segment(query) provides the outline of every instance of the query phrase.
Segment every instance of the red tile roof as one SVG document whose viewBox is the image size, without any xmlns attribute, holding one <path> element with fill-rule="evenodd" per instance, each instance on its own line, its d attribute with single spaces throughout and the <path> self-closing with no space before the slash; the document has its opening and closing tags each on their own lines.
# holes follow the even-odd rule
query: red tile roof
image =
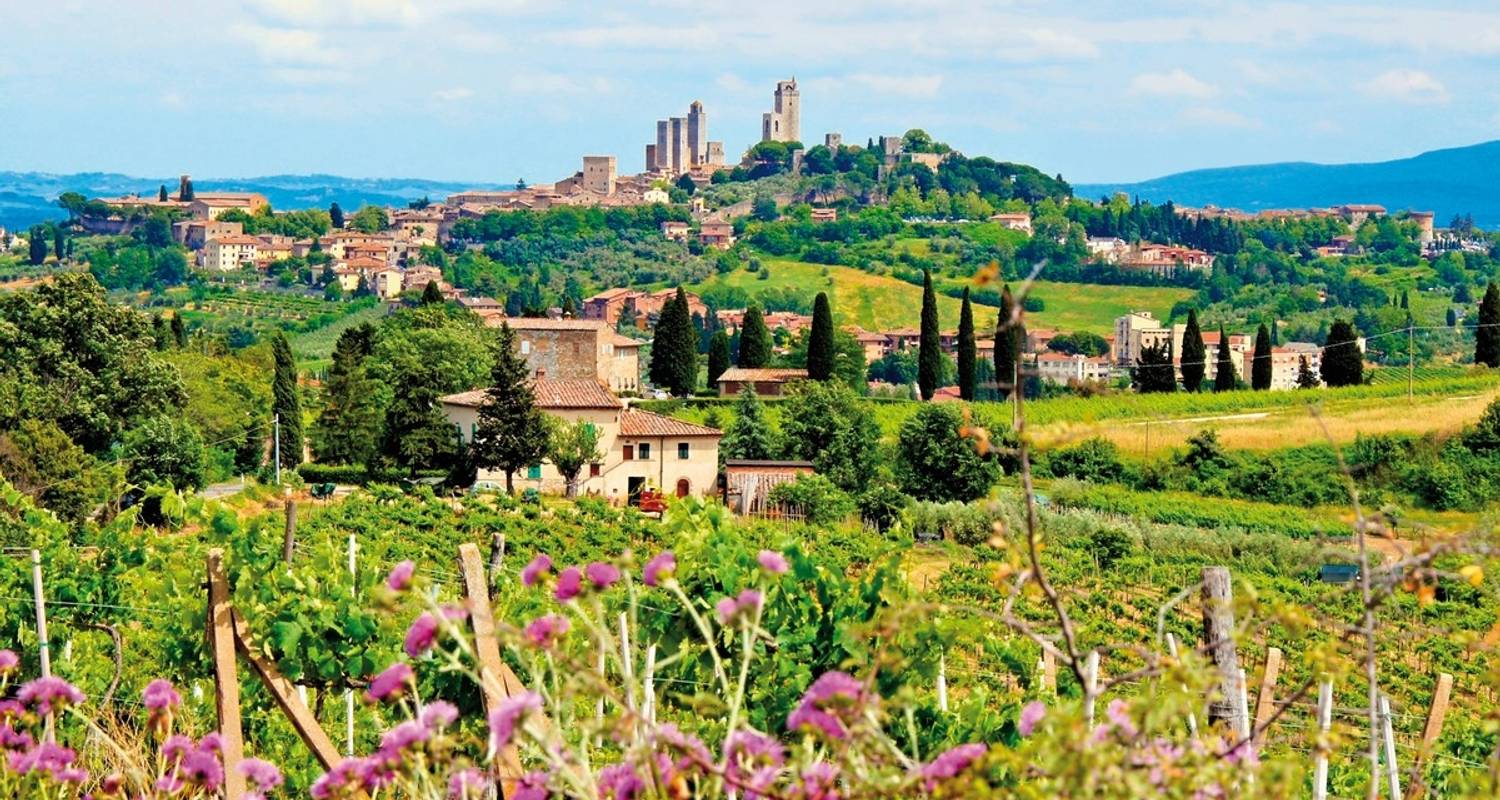
<svg viewBox="0 0 1500 800">
<path fill-rule="evenodd" d="M 628 437 L 681 437 L 704 436 L 721 437 L 722 432 L 714 428 L 694 424 L 649 412 L 628 408 L 621 416 L 620 427 L 620 435 Z"/>
<path fill-rule="evenodd" d="M 803 369 L 775 368 L 741 368 L 735 367 L 727 370 L 720 375 L 719 381 L 758 382 L 783 382 L 807 378 L 807 371 Z"/>
<path fill-rule="evenodd" d="M 581 379 L 544 379 L 532 381 L 537 407 L 546 410 L 573 409 L 617 409 L 624 405 L 597 380 Z M 445 396 L 439 400 L 446 404 L 473 407 L 478 407 L 484 403 L 486 389 L 478 389 Z"/>
</svg>

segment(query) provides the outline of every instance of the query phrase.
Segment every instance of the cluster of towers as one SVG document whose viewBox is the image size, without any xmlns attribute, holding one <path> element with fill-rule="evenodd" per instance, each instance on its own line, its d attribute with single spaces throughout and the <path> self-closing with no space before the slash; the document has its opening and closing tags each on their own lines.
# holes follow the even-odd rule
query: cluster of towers
<svg viewBox="0 0 1500 800">
<path fill-rule="evenodd" d="M 708 118 L 701 101 L 693 101 L 686 117 L 674 117 L 656 122 L 656 143 L 646 145 L 646 165 L 648 170 L 660 171 L 675 175 L 685 173 L 697 167 L 723 163 L 723 142 L 708 141 Z"/>
<path fill-rule="evenodd" d="M 787 142 L 800 141 L 800 95 L 794 76 L 792 79 L 778 82 L 775 90 L 773 110 L 763 114 L 761 141 L 772 141 Z"/>
</svg>

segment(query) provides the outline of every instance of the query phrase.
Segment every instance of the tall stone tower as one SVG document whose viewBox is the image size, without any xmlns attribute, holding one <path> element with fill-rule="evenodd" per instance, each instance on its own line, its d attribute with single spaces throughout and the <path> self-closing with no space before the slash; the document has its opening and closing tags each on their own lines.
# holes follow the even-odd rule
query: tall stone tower
<svg viewBox="0 0 1500 800">
<path fill-rule="evenodd" d="M 690 156 L 684 167 L 698 166 L 706 163 L 708 126 L 707 116 L 702 103 L 695 100 L 690 106 L 687 118 L 687 130 L 688 148 Z"/>
<path fill-rule="evenodd" d="M 663 170 L 671 170 L 671 124 L 669 120 L 658 120 L 656 132 L 655 162 L 649 166 L 654 169 Z"/>
<path fill-rule="evenodd" d="M 773 110 L 762 115 L 762 141 L 800 141 L 800 95 L 794 76 L 792 79 L 778 82 L 775 90 Z"/>
</svg>

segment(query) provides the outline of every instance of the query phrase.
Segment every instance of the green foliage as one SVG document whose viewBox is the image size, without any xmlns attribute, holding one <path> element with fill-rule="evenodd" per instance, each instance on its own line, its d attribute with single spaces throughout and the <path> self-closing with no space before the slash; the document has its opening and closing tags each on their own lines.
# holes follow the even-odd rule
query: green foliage
<svg viewBox="0 0 1500 800">
<path fill-rule="evenodd" d="M 760 368 L 768 366 L 771 360 L 771 351 L 770 334 L 766 327 L 761 309 L 757 304 L 751 303 L 747 308 L 738 335 L 739 339 L 737 365 L 742 368 Z"/>
<path fill-rule="evenodd" d="M 1063 482 L 1053 485 L 1049 495 L 1052 502 L 1062 507 L 1087 509 L 1155 523 L 1214 529 L 1233 529 L 1257 533 L 1273 533 L 1299 538 L 1314 538 L 1331 535 L 1344 527 L 1336 520 L 1324 520 L 1292 512 L 1285 506 L 1220 498 L 1208 499 L 1182 492 L 1138 492 L 1118 486 L 1091 484 L 1068 484 Z"/>
<path fill-rule="evenodd" d="M 957 344 L 957 379 L 961 400 L 970 401 L 975 400 L 976 372 L 976 348 L 973 315 L 968 288 L 965 287 L 962 298 Z"/>
<path fill-rule="evenodd" d="M 1222 324 L 1219 331 L 1219 342 L 1216 355 L 1214 378 L 1214 392 L 1227 392 L 1236 389 L 1236 372 L 1233 362 L 1229 339 Z"/>
<path fill-rule="evenodd" d="M 996 327 L 994 360 L 997 385 L 997 396 L 1004 401 L 1019 384 L 1020 370 L 1020 358 L 1025 335 L 1023 330 L 1013 322 L 1015 311 L 1015 301 L 1007 284 L 1002 290 Z"/>
<path fill-rule="evenodd" d="M 924 405 L 902 426 L 898 442 L 898 480 L 903 491 L 917 499 L 945 501 L 951 500 L 966 501 L 985 496 L 1000 475 L 1000 464 L 989 454 L 979 452 L 979 438 L 972 439 L 962 430 L 966 425 L 956 408 L 944 405 Z"/>
<path fill-rule="evenodd" d="M 206 472 L 203 441 L 195 427 L 190 423 L 173 416 L 161 415 L 147 419 L 125 432 L 120 449 L 122 458 L 127 462 L 127 475 L 130 482 L 138 486 L 168 485 L 177 490 L 196 489 L 204 485 Z"/>
<path fill-rule="evenodd" d="M 1478 325 L 1475 331 L 1475 363 L 1491 367 L 1500 366 L 1500 290 L 1494 282 L 1489 282 L 1479 308 Z"/>
<path fill-rule="evenodd" d="M 861 519 L 881 533 L 888 531 L 900 520 L 904 511 L 910 503 L 910 498 L 893 486 L 882 482 L 871 486 L 857 496 L 855 500 Z"/>
<path fill-rule="evenodd" d="M 866 488 L 877 470 L 879 429 L 871 416 L 851 390 L 837 382 L 798 381 L 788 385 L 782 409 L 781 430 L 786 458 L 813 462 L 817 472 L 848 492 L 856 493 Z"/>
<path fill-rule="evenodd" d="M 1207 368 L 1207 353 L 1199 325 L 1196 309 L 1189 309 L 1184 333 L 1180 367 L 1183 387 L 1186 392 L 1196 392 L 1200 390 Z"/>
<path fill-rule="evenodd" d="M 918 384 L 923 401 L 931 400 L 936 391 L 942 370 L 943 355 L 940 348 L 940 332 L 936 302 L 930 272 L 924 272 L 922 301 L 920 315 L 920 331 L 918 361 Z"/>
<path fill-rule="evenodd" d="M 1253 390 L 1263 391 L 1270 389 L 1273 375 L 1272 358 L 1272 346 L 1270 334 L 1266 326 L 1262 323 L 1257 331 L 1252 357 L 1251 386 Z"/>
<path fill-rule="evenodd" d="M 373 460 L 380 440 L 381 418 L 375 382 L 370 376 L 365 364 L 375 345 L 376 329 L 367 323 L 347 329 L 339 336 L 333 355 L 333 361 L 324 385 L 324 405 L 313 426 L 312 435 L 313 452 L 320 461 L 352 465 L 366 465 Z"/>
<path fill-rule="evenodd" d="M 1004 523 L 1008 516 L 1000 503 L 933 502 L 916 502 L 907 507 L 907 527 L 915 534 L 934 535 L 966 547 L 976 547 L 984 544 L 994 535 L 997 522 Z"/>
<path fill-rule="evenodd" d="M 806 367 L 809 379 L 816 381 L 827 381 L 833 377 L 834 365 L 834 327 L 832 314 L 827 294 L 819 291 L 814 301 L 811 330 L 807 346 Z"/>
<path fill-rule="evenodd" d="M 1112 441 L 1099 437 L 1093 437 L 1073 446 L 1046 453 L 1045 463 L 1047 470 L 1054 476 L 1094 482 L 1122 482 L 1128 478 L 1127 468 L 1120 459 L 1118 448 Z"/>
<path fill-rule="evenodd" d="M 1169 341 L 1166 341 L 1142 347 L 1132 370 L 1132 382 L 1137 391 L 1143 394 L 1176 392 L 1177 383 Z"/>
<path fill-rule="evenodd" d="M 709 343 L 707 363 L 707 386 L 711 389 L 717 389 L 719 377 L 731 366 L 730 340 L 728 333 L 721 328 L 714 331 Z"/>
<path fill-rule="evenodd" d="M 1346 321 L 1336 320 L 1331 327 L 1324 347 L 1320 370 L 1323 382 L 1330 387 L 1338 387 L 1360 385 L 1363 381 L 1363 362 L 1364 356 L 1356 338 L 1356 334 L 1352 326 Z"/>
<path fill-rule="evenodd" d="M 664 305 L 656 325 L 652 344 L 649 377 L 654 384 L 680 397 L 690 395 L 696 387 L 698 370 L 697 351 L 698 338 L 691 319 L 684 290 L 679 286 L 676 295 Z"/>
<path fill-rule="evenodd" d="M 380 232 L 389 228 L 390 222 L 385 210 L 378 206 L 364 206 L 347 219 L 347 226 L 351 229 L 371 234 Z"/>
<path fill-rule="evenodd" d="M 854 499 L 825 476 L 817 473 L 799 476 L 793 480 L 777 484 L 769 494 L 769 500 L 773 503 L 800 511 L 806 521 L 812 524 L 830 524 L 840 521 L 855 511 Z"/>
<path fill-rule="evenodd" d="M 506 491 L 513 493 L 513 476 L 516 471 L 541 462 L 547 453 L 549 442 L 547 421 L 542 411 L 536 407 L 525 361 L 519 354 L 514 334 L 507 324 L 502 323 L 496 343 L 494 363 L 490 375 L 490 384 L 478 413 L 478 422 L 471 446 L 473 461 L 480 467 L 498 469 L 506 473 Z"/>
<path fill-rule="evenodd" d="M 0 473 L 15 489 L 68 522 L 79 522 L 118 492 L 119 470 L 103 465 L 70 440 L 56 423 L 27 418 L 14 430 L 0 432 Z"/>
<path fill-rule="evenodd" d="M 739 394 L 735 404 L 733 419 L 725 430 L 725 434 L 719 446 L 724 459 L 769 460 L 777 450 L 774 433 L 765 417 L 764 404 L 751 386 L 745 385 Z"/>
<path fill-rule="evenodd" d="M 445 300 L 441 291 L 436 281 L 429 281 L 424 288 L 419 302 L 424 305 L 443 304 Z"/>
<path fill-rule="evenodd" d="M 278 335 L 272 342 L 274 369 L 272 385 L 272 412 L 278 423 L 278 437 L 280 466 L 284 469 L 295 469 L 303 460 L 303 421 L 298 384 L 298 370 L 289 345 L 284 335 Z"/>
</svg>

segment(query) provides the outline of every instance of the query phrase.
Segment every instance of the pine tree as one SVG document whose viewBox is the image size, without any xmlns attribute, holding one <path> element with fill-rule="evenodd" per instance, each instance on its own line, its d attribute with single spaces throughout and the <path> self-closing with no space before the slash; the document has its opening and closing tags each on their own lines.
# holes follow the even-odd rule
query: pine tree
<svg viewBox="0 0 1500 800">
<path fill-rule="evenodd" d="M 1409 293 L 1407 289 L 1403 289 L 1400 298 L 1400 308 L 1404 310 L 1409 309 Z"/>
<path fill-rule="evenodd" d="M 1002 288 L 1000 307 L 997 318 L 994 359 L 998 398 L 1002 400 L 1006 399 L 1019 382 L 1020 341 L 1018 336 L 1020 329 L 1013 324 L 1012 317 L 1014 313 L 1015 301 L 1008 285 Z"/>
<path fill-rule="evenodd" d="M 653 338 L 649 376 L 652 382 L 678 396 L 689 396 L 696 386 L 697 372 L 697 336 L 693 328 L 684 291 L 680 286 L 675 296 L 664 305 L 658 319 Z"/>
<path fill-rule="evenodd" d="M 565 294 L 561 306 L 561 313 L 564 318 L 576 318 L 576 309 L 572 295 Z"/>
<path fill-rule="evenodd" d="M 1297 379 L 1297 384 L 1298 388 L 1316 388 L 1321 384 L 1318 375 L 1311 368 L 1306 356 L 1299 356 L 1299 363 Z"/>
<path fill-rule="evenodd" d="M 1363 382 L 1363 354 L 1358 346 L 1355 332 L 1351 324 L 1345 321 L 1335 320 L 1331 327 L 1324 347 L 1320 366 L 1321 376 L 1325 384 L 1331 387 L 1358 385 Z"/>
<path fill-rule="evenodd" d="M 833 319 L 827 293 L 819 292 L 815 298 L 808 344 L 806 366 L 809 378 L 813 380 L 826 381 L 832 378 L 834 365 L 834 340 Z"/>
<path fill-rule="evenodd" d="M 921 398 L 925 401 L 931 400 L 935 393 L 942 374 L 942 361 L 943 355 L 940 348 L 940 332 L 937 305 L 930 271 L 924 271 L 924 281 L 920 319 L 920 329 L 918 359 L 918 382 Z"/>
<path fill-rule="evenodd" d="M 302 417 L 298 392 L 296 364 L 288 342 L 284 334 L 278 333 L 271 343 L 274 363 L 273 384 L 273 412 L 279 420 L 279 440 L 280 462 L 283 469 L 294 469 L 302 463 L 303 440 Z"/>
<path fill-rule="evenodd" d="M 718 328 L 711 337 L 708 350 L 708 385 L 711 389 L 717 387 L 719 377 L 731 366 L 731 350 L 729 337 L 725 330 Z"/>
<path fill-rule="evenodd" d="M 373 327 L 366 324 L 347 329 L 337 339 L 332 361 L 324 387 L 324 406 L 315 422 L 312 436 L 314 451 L 320 461 L 347 464 L 365 464 L 369 462 L 378 440 L 380 419 L 374 401 L 374 389 L 364 367 L 364 361 L 370 351 Z"/>
<path fill-rule="evenodd" d="M 1265 324 L 1261 324 L 1257 331 L 1252 358 L 1251 388 L 1258 391 L 1270 389 L 1273 375 L 1272 350 L 1269 331 Z"/>
<path fill-rule="evenodd" d="M 332 228 L 336 230 L 344 228 L 345 220 L 344 214 L 340 206 L 337 202 L 332 202 L 329 208 L 329 214 Z"/>
<path fill-rule="evenodd" d="M 537 408 L 525 360 L 518 353 L 513 331 L 502 321 L 496 344 L 497 353 L 485 399 L 478 412 L 478 419 L 471 448 L 474 463 L 479 467 L 497 469 L 505 472 L 507 493 L 514 493 L 513 475 L 516 471 L 540 463 L 546 454 L 549 442 L 549 426 L 543 412 Z"/>
<path fill-rule="evenodd" d="M 776 451 L 773 433 L 764 415 L 764 404 L 748 382 L 740 392 L 735 404 L 735 414 L 727 428 L 721 444 L 721 450 L 725 458 L 763 460 L 772 458 Z"/>
<path fill-rule="evenodd" d="M 744 368 L 762 368 L 770 363 L 771 355 L 770 334 L 766 327 L 761 309 L 757 304 L 751 303 L 745 312 L 739 335 L 739 342 L 737 366 Z"/>
<path fill-rule="evenodd" d="M 1457 318 L 1457 314 L 1454 308 L 1449 307 L 1446 312 L 1445 320 L 1447 326 L 1451 328 L 1457 326 L 1458 319 Z"/>
<path fill-rule="evenodd" d="M 1200 391 L 1203 380 L 1207 370 L 1207 353 L 1195 309 L 1189 309 L 1183 340 L 1180 368 L 1184 390 L 1191 393 Z"/>
<path fill-rule="evenodd" d="M 1500 292 L 1495 283 L 1490 282 L 1480 303 L 1476 332 L 1475 363 L 1491 367 L 1500 366 Z"/>
<path fill-rule="evenodd" d="M 1169 340 L 1157 344 L 1143 347 L 1137 359 L 1132 378 L 1137 391 L 1144 393 L 1168 393 L 1176 391 L 1176 378 L 1171 349 L 1171 342 Z"/>
<path fill-rule="evenodd" d="M 187 345 L 187 335 L 185 327 L 185 322 L 181 313 L 174 313 L 171 319 L 170 328 L 173 342 L 178 349 L 184 349 Z"/>
<path fill-rule="evenodd" d="M 429 280 L 424 289 L 420 301 L 420 305 L 441 305 L 445 303 L 445 299 L 440 288 L 436 280 Z"/>
<path fill-rule="evenodd" d="M 158 202 L 164 203 L 169 201 L 169 196 L 166 188 L 164 184 L 161 184 L 159 188 L 158 197 Z"/>
<path fill-rule="evenodd" d="M 1214 391 L 1218 392 L 1235 390 L 1236 384 L 1236 374 L 1232 359 L 1229 337 L 1221 324 L 1219 331 L 1219 342 L 1216 355 L 1216 362 L 1214 382 Z"/>
<path fill-rule="evenodd" d="M 970 401 L 975 399 L 976 372 L 976 348 L 973 315 L 968 287 L 964 287 L 962 296 L 957 345 L 957 377 L 961 400 Z"/>
</svg>

